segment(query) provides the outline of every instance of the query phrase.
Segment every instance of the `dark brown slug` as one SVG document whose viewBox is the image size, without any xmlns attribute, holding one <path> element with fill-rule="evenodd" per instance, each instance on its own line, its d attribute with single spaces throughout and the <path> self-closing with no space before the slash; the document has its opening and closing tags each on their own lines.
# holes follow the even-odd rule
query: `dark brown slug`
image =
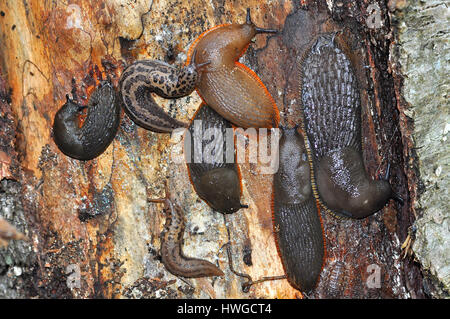
<svg viewBox="0 0 450 319">
<path fill-rule="evenodd" d="M 195 88 L 199 80 L 199 70 L 210 62 L 199 64 L 192 63 L 180 69 L 174 67 L 161 61 L 153 60 L 142 60 L 135 62 L 127 67 L 124 71 L 119 82 L 120 90 L 125 110 L 129 117 L 138 125 L 152 131 L 162 133 L 172 132 L 174 129 L 187 126 L 187 124 L 177 120 L 166 113 L 155 101 L 151 94 L 154 93 L 164 98 L 171 99 L 179 98 L 189 95 Z"/>
<path fill-rule="evenodd" d="M 307 135 L 311 149 L 310 159 L 313 167 L 313 187 L 315 194 L 326 208 L 339 216 L 355 218 L 364 218 L 382 209 L 390 198 L 398 199 L 401 203 L 401 198 L 394 193 L 388 181 L 389 172 L 384 179 L 374 180 L 368 176 L 365 169 L 362 156 L 361 125 L 361 102 L 357 80 L 349 59 L 334 41 L 335 33 L 325 33 L 318 37 L 302 58 L 299 65 L 300 71 L 300 83 L 301 105 L 303 116 L 303 128 Z"/>
<path fill-rule="evenodd" d="M 67 101 L 55 115 L 53 127 L 53 135 L 55 143 L 62 152 L 66 155 L 79 160 L 90 160 L 98 156 L 105 151 L 112 141 L 117 133 L 120 122 L 120 107 L 116 92 L 113 87 L 109 82 L 102 82 L 93 92 L 89 99 L 86 119 L 81 127 L 79 118 L 80 112 L 87 106 L 81 106 L 67 96 Z"/>
<path fill-rule="evenodd" d="M 312 192 L 310 176 L 310 168 L 303 137 L 296 128 L 288 129 L 282 128 L 282 133 L 279 144 L 279 168 L 274 177 L 273 194 L 273 222 L 278 251 L 289 283 L 295 288 L 302 292 L 307 293 L 314 289 L 318 281 L 324 262 L 326 253 L 323 227 L 319 210 Z"/>
<path fill-rule="evenodd" d="M 224 213 L 233 213 L 237 211 L 241 208 L 246 208 L 249 206 L 241 204 L 240 200 L 241 194 L 241 186 L 239 170 L 235 160 L 234 145 L 234 138 L 232 124 L 225 119 L 207 105 L 202 104 L 192 119 L 185 136 L 185 154 L 190 180 L 199 197 L 205 201 L 210 207 L 219 212 Z"/>
<path fill-rule="evenodd" d="M 166 221 L 164 226 L 164 230 L 161 235 L 161 247 L 160 251 L 161 257 L 161 261 L 169 272 L 176 276 L 191 278 L 207 277 L 212 276 L 222 276 L 225 274 L 217 267 L 208 261 L 200 259 L 185 256 L 182 250 L 183 241 L 183 237 L 185 229 L 185 219 L 183 211 L 181 209 L 170 197 L 167 185 L 166 186 L 166 197 L 161 199 L 149 199 L 150 202 L 165 203 L 164 212 L 166 216 Z"/>
<path fill-rule="evenodd" d="M 252 127 L 259 128 L 278 127 L 279 117 L 279 111 L 272 97 L 258 76 L 249 68 L 238 62 L 239 57 L 245 52 L 252 39 L 259 33 L 276 33 L 276 30 L 262 29 L 257 27 L 252 23 L 249 10 L 247 10 L 247 21 L 243 24 L 230 24 L 217 26 L 201 34 L 191 47 L 191 51 L 198 52 L 194 57 L 193 53 L 188 59 L 193 60 L 198 64 L 210 62 L 204 69 L 197 87 L 197 91 L 205 103 L 229 121 L 239 127 L 246 128 Z"/>
</svg>

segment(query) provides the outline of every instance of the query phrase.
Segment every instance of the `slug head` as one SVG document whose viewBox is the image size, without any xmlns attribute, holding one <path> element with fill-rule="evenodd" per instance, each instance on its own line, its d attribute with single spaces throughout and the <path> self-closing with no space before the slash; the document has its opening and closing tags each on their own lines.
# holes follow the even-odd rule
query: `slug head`
<svg viewBox="0 0 450 319">
<path fill-rule="evenodd" d="M 250 42 L 253 37 L 257 34 L 264 33 L 276 33 L 279 31 L 272 29 L 266 29 L 257 27 L 252 21 L 251 19 L 250 10 L 248 7 L 247 10 L 246 23 L 241 25 L 244 34 L 251 38 L 249 38 L 248 42 Z"/>
<path fill-rule="evenodd" d="M 192 78 L 197 79 L 200 72 L 201 72 L 206 68 L 204 67 L 208 65 L 212 62 L 211 61 L 207 61 L 202 63 L 196 63 L 196 57 L 197 49 L 194 49 L 190 62 L 184 69 L 185 74 L 192 77 Z"/>
<path fill-rule="evenodd" d="M 274 195 L 280 202 L 294 204 L 303 202 L 309 198 L 312 194 L 310 178 L 310 169 L 303 137 L 296 128 L 287 129 L 280 127 L 282 134 L 279 143 L 279 168 L 274 178 Z"/>
<path fill-rule="evenodd" d="M 78 134 L 80 132 L 78 115 L 82 109 L 86 108 L 86 106 L 81 106 L 67 95 L 66 96 L 66 102 L 56 113 L 53 125 L 53 136 L 55 143 L 62 152 L 70 157 L 82 160 L 86 160 L 83 155 L 84 153 L 84 149 Z"/>
<path fill-rule="evenodd" d="M 349 202 L 350 206 L 349 210 L 353 212 L 349 216 L 358 219 L 367 217 L 383 208 L 392 196 L 392 189 L 388 181 L 382 180 L 373 180 L 368 183 L 365 189 L 358 198 L 353 199 Z"/>
<path fill-rule="evenodd" d="M 316 182 L 320 196 L 326 206 L 339 215 L 346 217 L 359 219 L 364 218 L 382 209 L 391 198 L 395 199 L 402 203 L 403 199 L 394 192 L 388 180 L 389 176 L 389 167 L 385 177 L 377 180 L 370 178 L 365 170 L 361 155 L 357 151 L 350 149 L 333 151 L 322 159 L 317 166 L 316 174 L 317 178 Z"/>
<path fill-rule="evenodd" d="M 215 210 L 222 213 L 233 213 L 237 211 L 241 208 L 247 208 L 248 206 L 240 203 L 240 197 L 241 193 L 240 186 L 240 182 L 236 171 L 228 168 L 218 168 L 205 173 L 200 179 L 198 186 L 198 192 L 201 198 L 203 199 Z"/>
<path fill-rule="evenodd" d="M 61 121 L 68 120 L 72 120 L 76 119 L 77 115 L 84 109 L 88 107 L 86 106 L 82 106 L 76 103 L 75 99 L 70 98 L 68 94 L 66 94 L 66 101 L 63 105 L 58 111 L 55 116 L 55 121 L 57 120 Z"/>
<path fill-rule="evenodd" d="M 198 54 L 194 60 L 194 53 L 191 59 L 201 63 L 210 61 L 212 68 L 221 67 L 222 63 L 229 63 L 234 64 L 245 51 L 249 44 L 256 34 L 263 33 L 277 33 L 277 30 L 259 28 L 251 21 L 250 10 L 247 8 L 247 18 L 245 24 L 237 24 L 225 25 L 212 30 L 211 32 L 207 32 L 199 41 L 196 47 Z"/>
<path fill-rule="evenodd" d="M 368 179 L 368 182 L 361 194 L 358 198 L 349 202 L 354 206 L 353 213 L 350 217 L 355 218 L 364 218 L 382 209 L 391 198 L 397 201 L 403 206 L 403 200 L 398 194 L 394 192 L 390 183 L 389 184 L 390 165 L 388 165 L 385 176 L 381 177 L 377 180 Z"/>
<path fill-rule="evenodd" d="M 235 34 L 232 44 L 234 47 L 234 59 L 237 60 L 242 54 L 244 52 L 251 41 L 257 34 L 266 33 L 276 33 L 279 31 L 272 29 L 266 29 L 258 27 L 252 22 L 249 8 L 247 8 L 247 12 L 246 21 L 244 24 L 236 25 L 231 25 L 234 26 L 233 30 Z"/>
</svg>

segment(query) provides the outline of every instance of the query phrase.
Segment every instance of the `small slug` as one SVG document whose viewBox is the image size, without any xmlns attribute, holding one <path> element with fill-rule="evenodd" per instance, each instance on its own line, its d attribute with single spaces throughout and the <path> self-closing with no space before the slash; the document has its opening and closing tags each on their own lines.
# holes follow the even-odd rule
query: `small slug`
<svg viewBox="0 0 450 319">
<path fill-rule="evenodd" d="M 124 105 L 125 110 L 131 119 L 138 125 L 152 131 L 163 133 L 172 132 L 174 129 L 187 126 L 187 124 L 177 120 L 169 115 L 157 104 L 152 96 L 152 92 L 164 98 L 173 99 L 183 97 L 189 95 L 195 88 L 199 80 L 199 71 L 210 62 L 196 64 L 193 62 L 183 68 L 179 69 L 160 61 L 154 60 L 142 60 L 135 62 L 127 67 L 124 71 L 119 82 L 120 91 Z M 195 51 L 193 55 L 195 58 Z"/>
<path fill-rule="evenodd" d="M 237 211 L 241 208 L 246 208 L 249 206 L 241 204 L 240 200 L 241 194 L 241 187 L 239 170 L 235 161 L 233 128 L 230 122 L 229 122 L 207 105 L 202 104 L 193 117 L 186 133 L 185 138 L 185 154 L 189 176 L 192 184 L 199 197 L 215 210 L 222 213 L 233 213 Z M 232 154 L 228 160 L 226 155 L 228 147 Z M 228 133 L 232 140 L 226 138 Z"/>
<path fill-rule="evenodd" d="M 199 64 L 210 62 L 204 69 L 197 87 L 197 91 L 205 103 L 229 121 L 239 127 L 246 128 L 252 127 L 259 128 L 265 128 L 278 127 L 279 117 L 279 112 L 275 102 L 265 86 L 256 74 L 237 60 L 246 50 L 252 39 L 259 33 L 276 33 L 276 30 L 258 28 L 251 21 L 249 8 L 247 11 L 247 19 L 245 24 L 230 24 L 217 26 L 205 32 L 196 40 L 192 46 L 197 53 L 189 58 Z"/>
<path fill-rule="evenodd" d="M 335 257 L 326 268 L 322 277 L 324 282 L 325 294 L 325 298 L 335 299 L 338 298 L 342 298 L 346 289 L 349 284 L 349 272 L 346 267 L 345 259 L 339 259 Z"/>
<path fill-rule="evenodd" d="M 200 259 L 185 256 L 182 250 L 184 230 L 185 230 L 185 218 L 183 212 L 179 206 L 174 203 L 169 194 L 167 184 L 166 185 L 166 197 L 161 199 L 149 199 L 150 202 L 165 203 L 164 212 L 166 216 L 166 220 L 164 230 L 161 235 L 161 261 L 169 272 L 176 276 L 191 278 L 207 277 L 212 276 L 222 276 L 225 274 L 217 267 L 208 261 Z"/>
<path fill-rule="evenodd" d="M 113 86 L 108 82 L 102 82 L 94 91 L 91 95 L 88 102 L 86 119 L 81 127 L 78 115 L 87 106 L 81 106 L 67 96 L 67 101 L 55 115 L 53 127 L 53 134 L 55 143 L 62 152 L 66 155 L 79 160 L 90 160 L 98 156 L 106 150 L 114 138 L 118 130 L 120 122 L 120 106 Z"/>
<path fill-rule="evenodd" d="M 279 254 L 289 283 L 299 291 L 307 293 L 314 289 L 317 283 L 324 264 L 325 256 L 325 244 L 323 227 L 320 213 L 312 192 L 310 177 L 310 169 L 303 137 L 295 128 L 289 129 L 281 128 L 281 136 L 279 144 L 279 168 L 274 177 L 273 192 L 273 214 L 274 230 Z"/>
<path fill-rule="evenodd" d="M 383 208 L 389 199 L 393 198 L 402 202 L 401 198 L 394 193 L 388 181 L 389 172 L 384 179 L 374 180 L 368 176 L 365 169 L 362 156 L 361 125 L 361 103 L 357 80 L 349 59 L 334 41 L 335 33 L 327 33 L 319 36 L 300 61 L 300 89 L 303 118 L 303 128 L 308 137 L 312 153 L 310 157 L 313 174 L 313 189 L 316 196 L 327 209 L 339 216 L 355 218 L 364 218 Z"/>
</svg>

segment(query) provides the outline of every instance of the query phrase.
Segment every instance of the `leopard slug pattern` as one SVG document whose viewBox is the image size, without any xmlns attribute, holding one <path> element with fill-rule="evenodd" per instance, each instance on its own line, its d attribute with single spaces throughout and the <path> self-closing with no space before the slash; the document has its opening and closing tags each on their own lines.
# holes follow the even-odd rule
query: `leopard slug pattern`
<svg viewBox="0 0 450 319">
<path fill-rule="evenodd" d="M 120 91 L 125 110 L 129 117 L 138 125 L 152 131 L 162 133 L 171 133 L 175 128 L 187 127 L 187 123 L 182 122 L 172 117 L 163 110 L 156 102 L 152 96 L 152 92 L 166 99 L 174 99 L 183 97 L 192 93 L 200 79 L 199 71 L 209 62 L 198 64 L 192 63 L 181 68 L 176 68 L 173 66 L 158 60 L 141 60 L 135 62 L 127 67 L 124 71 L 119 82 Z"/>
</svg>

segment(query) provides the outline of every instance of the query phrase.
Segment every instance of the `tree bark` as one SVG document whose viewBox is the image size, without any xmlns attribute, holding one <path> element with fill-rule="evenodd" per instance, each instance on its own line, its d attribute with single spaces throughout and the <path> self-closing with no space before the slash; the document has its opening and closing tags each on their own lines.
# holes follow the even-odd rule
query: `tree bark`
<svg viewBox="0 0 450 319">
<path fill-rule="evenodd" d="M 96 159 L 84 162 L 71 159 L 60 152 L 52 139 L 52 127 L 55 114 L 64 102 L 67 93 L 76 93 L 84 104 L 100 80 L 109 77 L 116 87 L 124 66 L 141 59 L 156 59 L 177 65 L 184 63 L 188 48 L 199 35 L 210 27 L 225 23 L 244 23 L 247 6 L 256 25 L 281 30 L 277 35 L 259 36 L 240 60 L 258 74 L 289 121 L 298 123 L 298 72 L 296 65 L 309 40 L 320 32 L 341 30 L 352 59 L 358 63 L 357 74 L 362 86 L 364 160 L 370 175 L 375 177 L 391 164 L 393 187 L 405 200 L 404 207 L 392 202 L 381 211 L 363 220 L 339 220 L 322 212 L 327 246 L 327 259 L 318 286 L 309 297 L 372 298 L 425 298 L 420 268 L 410 257 L 402 259 L 401 245 L 416 217 L 415 205 L 419 178 L 415 164 L 410 120 L 405 115 L 405 102 L 402 97 L 402 76 L 391 55 L 397 35 L 390 19 L 402 9 L 388 7 L 385 1 L 229 1 L 171 0 L 157 1 L 139 0 L 132 2 L 120 0 L 94 1 L 5 1 L 0 7 L 0 76 L 1 112 L 0 151 L 8 156 L 0 158 L 2 169 L 1 214 L 29 238 L 29 242 L 11 241 L 7 250 L 0 251 L 0 296 L 11 297 L 69 298 L 298 298 L 302 295 L 285 280 L 270 281 L 252 286 L 248 293 L 240 289 L 244 279 L 232 273 L 224 246 L 228 241 L 227 226 L 230 233 L 234 268 L 256 280 L 264 276 L 275 276 L 284 274 L 274 241 L 271 209 L 272 175 L 259 174 L 258 164 L 246 163 L 240 165 L 243 188 L 243 201 L 250 207 L 227 217 L 227 221 L 198 198 L 189 181 L 185 164 L 174 160 L 183 156 L 180 138 L 151 132 L 137 126 L 123 113 L 118 135 L 105 152 Z M 164 222 L 161 206 L 146 200 L 164 196 L 165 179 L 186 214 L 185 255 L 210 260 L 226 273 L 223 278 L 181 279 L 167 272 L 159 259 L 160 235 Z M 196 92 L 187 97 L 172 101 L 156 98 L 157 102 L 179 120 L 188 122 L 202 101 Z M 375 26 L 366 21 L 374 12 L 367 9 L 370 4 L 376 4 Z M 336 272 L 339 283 L 335 284 L 332 272 Z M 329 286 L 337 286 L 336 293 Z"/>
</svg>

